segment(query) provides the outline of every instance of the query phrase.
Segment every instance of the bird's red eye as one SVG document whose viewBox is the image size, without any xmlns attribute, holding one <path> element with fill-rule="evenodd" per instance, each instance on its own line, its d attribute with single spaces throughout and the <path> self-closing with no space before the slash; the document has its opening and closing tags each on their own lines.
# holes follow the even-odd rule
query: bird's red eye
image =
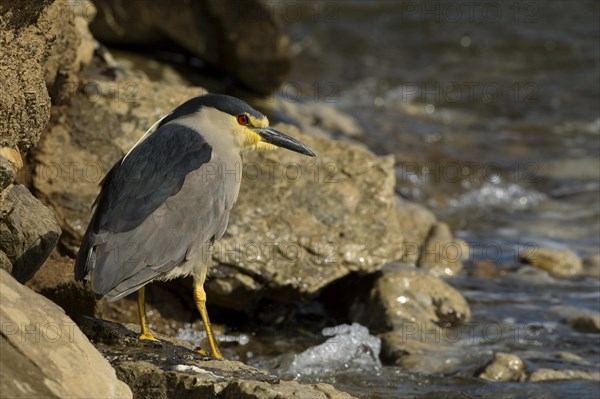
<svg viewBox="0 0 600 399">
<path fill-rule="evenodd" d="M 247 115 L 241 114 L 243 115 L 239 115 L 237 118 L 238 123 L 242 125 L 247 125 L 249 123 L 249 119 Z"/>
</svg>

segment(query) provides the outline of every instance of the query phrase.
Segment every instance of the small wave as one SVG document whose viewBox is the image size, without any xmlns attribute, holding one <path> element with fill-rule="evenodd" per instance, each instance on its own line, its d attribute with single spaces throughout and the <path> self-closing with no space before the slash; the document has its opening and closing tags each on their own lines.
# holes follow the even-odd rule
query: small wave
<svg viewBox="0 0 600 399">
<path fill-rule="evenodd" d="M 370 335 L 367 328 L 357 323 L 350 325 L 343 324 L 338 326 L 323 329 L 322 334 L 330 337 L 322 344 L 308 348 L 303 352 L 294 356 L 293 360 L 287 370 L 291 374 L 296 378 L 307 375 L 325 375 L 344 370 L 366 370 L 381 369 L 381 364 L 379 358 L 381 347 L 381 341 L 376 337 Z"/>
<path fill-rule="evenodd" d="M 459 197 L 450 201 L 450 206 L 457 208 L 477 208 L 496 207 L 511 210 L 525 210 L 535 206 L 548 197 L 545 194 L 532 189 L 528 189 L 516 183 L 505 184 L 501 182 L 487 182 L 482 185 L 463 194 Z"/>
</svg>

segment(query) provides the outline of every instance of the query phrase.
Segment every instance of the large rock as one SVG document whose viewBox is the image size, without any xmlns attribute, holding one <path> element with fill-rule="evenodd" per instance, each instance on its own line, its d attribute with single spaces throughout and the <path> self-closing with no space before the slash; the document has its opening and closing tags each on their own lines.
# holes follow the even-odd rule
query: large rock
<svg viewBox="0 0 600 399">
<path fill-rule="evenodd" d="M 175 48 L 200 58 L 215 67 L 230 74 L 251 90 L 263 94 L 272 94 L 288 75 L 291 67 L 291 61 L 288 38 L 274 19 L 274 14 L 269 7 L 256 0 L 226 0 L 218 1 L 204 0 L 191 2 L 182 0 L 158 1 L 148 2 L 140 1 L 94 0 L 98 10 L 98 16 L 90 26 L 95 37 L 102 42 L 115 45 L 131 45 L 148 48 L 154 50 L 162 48 L 171 51 Z"/>
<path fill-rule="evenodd" d="M 538 268 L 546 271 L 557 277 L 572 277 L 581 274 L 583 270 L 582 261 L 574 252 L 567 249 L 549 248 L 533 248 L 520 253 L 521 260 Z"/>
<path fill-rule="evenodd" d="M 2 323 L 0 334 L 0 390 L 2 397 L 11 398 L 54 397 L 109 398 L 131 398 L 132 394 L 127 385 L 117 379 L 114 370 L 82 333 L 75 323 L 65 315 L 61 308 L 20 284 L 4 271 L 0 269 L 0 316 Z"/>
<path fill-rule="evenodd" d="M 119 324 L 95 319 L 87 319 L 82 326 L 83 330 L 105 356 L 109 358 L 119 377 L 130 385 L 136 398 L 175 398 L 179 399 L 194 398 L 242 398 L 255 399 L 280 398 L 351 399 L 351 395 L 335 390 L 330 384 L 302 384 L 291 381 L 284 381 L 266 372 L 236 361 L 218 360 L 203 357 L 194 352 L 194 347 L 187 342 L 175 340 L 159 334 L 160 342 L 148 344 L 137 340 L 137 333 Z M 139 331 L 138 327 L 128 326 Z"/>
<path fill-rule="evenodd" d="M 381 275 L 376 281 L 366 301 L 360 300 L 354 304 L 352 318 L 356 321 L 369 327 L 374 331 L 406 330 L 406 324 L 413 324 L 420 330 L 433 330 L 437 327 L 446 328 L 459 326 L 470 318 L 470 309 L 468 304 L 461 294 L 448 284 L 435 276 L 414 268 L 395 264 L 387 266 Z"/>
<path fill-rule="evenodd" d="M 351 309 L 351 319 L 367 326 L 373 331 L 382 333 L 380 337 L 382 341 L 382 360 L 389 364 L 393 364 L 411 369 L 430 373 L 448 371 L 462 362 L 465 357 L 453 344 L 462 333 L 452 330 L 469 320 L 471 313 L 468 303 L 456 290 L 439 278 L 424 271 L 406 265 L 393 264 L 386 267 L 376 280 L 367 298 L 358 297 Z"/>
<path fill-rule="evenodd" d="M 232 212 L 227 233 L 215 247 L 213 257 L 222 267 L 217 268 L 217 275 L 208 282 L 208 289 L 220 295 L 239 297 L 238 303 L 251 312 L 253 303 L 262 298 L 289 303 L 313 296 L 329 284 L 351 273 L 369 274 L 376 271 L 389 262 L 401 259 L 404 253 L 403 225 L 396 208 L 394 188 L 393 158 L 378 157 L 362 147 L 320 138 L 301 136 L 293 127 L 280 125 L 280 129 L 299 138 L 320 155 L 315 159 L 280 150 L 272 152 L 250 153 L 245 157 L 244 174 L 238 201 Z M 240 274 L 250 277 L 247 281 L 228 278 Z"/>
<path fill-rule="evenodd" d="M 17 173 L 23 164 L 21 155 L 31 149 L 38 141 L 49 120 L 51 104 L 65 104 L 70 101 L 72 89 L 78 85 L 78 71 L 85 60 L 79 56 L 82 51 L 80 37 L 74 21 L 79 21 L 66 2 L 49 0 L 37 1 L 7 0 L 0 3 L 0 79 L 2 86 L 0 93 L 0 188 L 0 214 L 2 234 L 0 241 L 0 259 L 3 268 L 9 270 L 22 282 L 30 278 L 48 255 L 56 243 L 60 231 L 51 213 L 44 207 L 22 186 L 9 186 L 16 180 L 27 181 L 22 175 L 17 177 Z M 79 22 L 82 31 L 88 22 Z"/>
<path fill-rule="evenodd" d="M 64 1 L 43 0 L 43 1 L 4 0 L 0 5 L 0 79 L 2 86 L 0 93 L 0 116 L 2 135 L 0 141 L 0 145 L 12 147 L 24 151 L 30 149 L 38 140 L 50 117 L 51 96 L 53 103 L 68 103 L 70 89 L 78 83 L 77 72 L 80 65 L 76 62 L 79 39 L 71 13 Z"/>
<path fill-rule="evenodd" d="M 18 280 L 22 283 L 30 279 L 55 247 L 61 232 L 53 213 L 35 198 L 31 194 L 23 185 L 11 185 L 0 193 L 0 252 L 4 253 L 5 257 L 9 262 L 3 268 L 7 269 Z"/>
</svg>

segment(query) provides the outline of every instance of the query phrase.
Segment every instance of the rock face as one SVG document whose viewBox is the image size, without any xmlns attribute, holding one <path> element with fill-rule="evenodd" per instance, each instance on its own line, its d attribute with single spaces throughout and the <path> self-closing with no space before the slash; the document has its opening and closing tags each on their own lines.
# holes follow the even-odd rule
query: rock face
<svg viewBox="0 0 600 399">
<path fill-rule="evenodd" d="M 108 44 L 145 46 L 154 50 L 162 46 L 172 51 L 173 44 L 189 54 L 200 58 L 209 64 L 229 73 L 247 87 L 260 94 L 272 94 L 285 79 L 291 67 L 289 40 L 273 18 L 274 14 L 268 5 L 255 0 L 244 1 L 226 0 L 217 2 L 206 0 L 191 2 L 180 0 L 154 2 L 152 7 L 141 6 L 140 2 L 130 1 L 94 0 L 98 10 L 98 15 L 90 26 L 93 34 L 100 41 Z"/>
<path fill-rule="evenodd" d="M 7 0 L 0 4 L 0 78 L 3 86 L 0 92 L 0 190 L 0 214 L 2 234 L 0 241 L 0 257 L 3 268 L 8 269 L 22 282 L 30 278 L 48 255 L 56 243 L 60 231 L 51 213 L 22 186 L 11 186 L 19 169 L 23 166 L 21 154 L 32 148 L 38 141 L 49 120 L 51 104 L 67 104 L 70 100 L 70 90 L 78 84 L 78 73 L 81 62 L 78 58 L 79 36 L 74 23 L 74 15 L 64 1 L 31 1 Z"/>
<path fill-rule="evenodd" d="M 546 271 L 558 277 L 572 277 L 581 274 L 583 270 L 581 259 L 573 252 L 567 249 L 545 248 L 536 248 L 522 253 L 520 255 L 521 260 L 538 268 Z"/>
<path fill-rule="evenodd" d="M 79 40 L 70 11 L 64 2 L 51 0 L 37 1 L 5 0 L 0 5 L 0 78 L 4 87 L 0 93 L 0 119 L 2 123 L 2 136 L 0 144 L 24 151 L 32 147 L 38 140 L 50 117 L 51 96 L 54 103 L 67 102 L 69 89 L 78 84 L 77 74 L 79 66 L 76 62 Z"/>
<path fill-rule="evenodd" d="M 526 367 L 524 362 L 517 356 L 506 353 L 499 352 L 494 354 L 493 359 L 485 367 L 482 373 L 479 374 L 479 377 L 490 381 L 504 381 L 502 382 L 514 381 L 518 382 L 524 380 L 526 376 L 525 371 Z"/>
<path fill-rule="evenodd" d="M 61 231 L 51 211 L 45 207 L 24 187 L 20 185 L 11 185 L 0 193 L 0 251 L 8 261 L 3 268 L 7 269 L 17 280 L 23 283 L 31 278 L 48 256 L 57 243 Z"/>
<path fill-rule="evenodd" d="M 16 174 L 23 166 L 23 161 L 19 151 L 9 147 L 0 147 L 0 191 L 3 190 L 15 180 Z"/>
<path fill-rule="evenodd" d="M 382 346 L 382 358 L 385 362 L 416 370 L 440 371 L 453 366 L 454 360 L 460 357 L 451 346 L 451 337 L 455 336 L 450 328 L 459 326 L 470 318 L 471 313 L 468 303 L 455 289 L 440 279 L 424 271 L 404 265 L 394 264 L 386 267 L 375 282 L 373 288 L 365 300 L 359 298 L 351 310 L 351 318 L 369 327 L 372 331 L 381 332 Z"/>
<path fill-rule="evenodd" d="M 364 302 L 356 303 L 353 309 L 353 316 L 355 320 L 369 327 L 374 331 L 385 331 L 405 329 L 407 323 L 415 324 L 420 329 L 432 330 L 436 327 L 446 328 L 460 325 L 470 318 L 470 309 L 468 304 L 461 294 L 445 282 L 427 273 L 410 267 L 399 265 L 388 265 L 381 275 L 376 281 L 368 299 Z"/>
<path fill-rule="evenodd" d="M 20 284 L 4 271 L 0 269 L 0 290 L 2 297 L 0 304 L 0 317 L 2 321 L 2 329 L 0 335 L 0 389 L 3 397 L 19 398 L 42 397 L 128 398 L 133 397 L 127 385 L 117 379 L 114 371 L 109 364 L 87 339 L 73 321 L 66 316 L 58 306 Z"/>
<path fill-rule="evenodd" d="M 240 299 L 237 305 L 240 309 L 250 313 L 254 303 L 263 298 L 280 302 L 296 302 L 300 298 L 309 298 L 329 284 L 351 273 L 371 274 L 387 263 L 402 258 L 404 247 L 403 228 L 396 207 L 394 195 L 393 159 L 376 156 L 361 147 L 319 138 L 300 136 L 292 127 L 280 125 L 280 129 L 299 138 L 320 155 L 314 159 L 283 151 L 246 154 L 244 161 L 244 175 L 238 201 L 232 212 L 227 233 L 215 247 L 213 257 L 219 265 L 215 270 L 215 277 L 207 282 L 212 298 L 227 296 Z"/>
<path fill-rule="evenodd" d="M 335 390 L 332 386 L 325 384 L 307 385 L 289 381 L 284 381 L 266 372 L 236 361 L 218 360 L 203 357 L 194 352 L 194 347 L 186 342 L 174 340 L 158 334 L 159 343 L 143 343 L 137 339 L 137 334 L 121 325 L 94 319 L 87 319 L 82 327 L 84 331 L 104 355 L 109 358 L 119 377 L 130 385 L 136 398 L 182 398 L 247 398 L 252 399 L 275 398 L 296 398 L 351 399 L 351 395 Z"/>
</svg>

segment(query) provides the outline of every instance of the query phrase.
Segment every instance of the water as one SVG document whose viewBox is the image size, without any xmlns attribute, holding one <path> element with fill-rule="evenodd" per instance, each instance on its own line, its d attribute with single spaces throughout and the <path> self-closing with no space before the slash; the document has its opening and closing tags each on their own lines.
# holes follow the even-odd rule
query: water
<svg viewBox="0 0 600 399">
<path fill-rule="evenodd" d="M 600 354 L 597 335 L 578 333 L 563 323 L 553 309 L 556 304 L 600 310 L 599 279 L 581 277 L 573 280 L 559 280 L 532 269 L 516 267 L 519 250 L 533 246 L 568 247 L 584 257 L 600 252 L 600 50 L 599 27 L 600 3 L 593 1 L 553 1 L 490 2 L 408 1 L 283 2 L 273 10 L 283 18 L 292 40 L 295 60 L 289 85 L 284 86 L 281 95 L 289 101 L 315 102 L 335 106 L 351 114 L 366 133 L 361 140 L 378 153 L 395 154 L 399 195 L 428 205 L 441 219 L 450 223 L 457 235 L 472 244 L 472 261 L 488 260 L 502 272 L 502 279 L 469 278 L 469 269 L 453 283 L 472 305 L 475 333 L 457 344 L 462 353 L 468 353 L 484 362 L 498 349 L 522 356 L 530 371 L 540 368 L 599 370 Z M 473 377 L 475 370 L 466 366 L 446 375 L 424 375 L 389 366 L 354 372 L 341 367 L 336 373 L 302 376 L 301 381 L 327 381 L 358 396 L 368 398 L 418 397 L 423 398 L 597 398 L 600 394 L 599 381 L 558 381 L 542 383 L 491 383 Z M 254 359 L 254 363 L 287 374 L 271 358 Z M 322 336 L 302 339 L 298 353 L 322 342 Z M 481 326 L 495 324 L 502 333 L 492 340 Z M 583 364 L 559 358 L 560 352 L 571 352 L 581 357 Z"/>
<path fill-rule="evenodd" d="M 323 329 L 322 334 L 329 338 L 321 344 L 309 348 L 293 357 L 292 361 L 288 364 L 279 365 L 279 372 L 286 377 L 296 378 L 313 377 L 336 374 L 343 371 L 350 370 L 354 372 L 378 372 L 382 367 L 379 358 L 381 347 L 381 341 L 376 337 L 370 335 L 367 328 L 357 323 L 340 325 Z"/>
<path fill-rule="evenodd" d="M 365 133 L 359 139 L 377 153 L 396 155 L 397 194 L 430 207 L 440 219 L 449 223 L 457 236 L 470 242 L 470 260 L 461 276 L 449 281 L 467 298 L 473 312 L 471 323 L 453 332 L 454 343 L 435 356 L 447 365 L 443 373 L 424 373 L 378 363 L 379 341 L 360 325 L 338 325 L 317 308 L 302 315 L 312 322 L 275 327 L 259 326 L 251 334 L 233 331 L 219 337 L 228 358 L 235 358 L 282 376 L 306 382 L 326 382 L 362 398 L 600 398 L 600 381 L 575 380 L 538 383 L 493 383 L 474 377 L 495 352 L 502 351 L 521 356 L 530 372 L 540 368 L 598 371 L 600 367 L 599 336 L 575 331 L 564 322 L 564 306 L 600 311 L 600 281 L 596 278 L 557 279 L 534 268 L 518 265 L 518 252 L 538 246 L 572 249 L 584 258 L 600 251 L 600 1 L 341 1 L 301 2 L 291 0 L 265 3 L 281 19 L 293 42 L 294 63 L 291 77 L 279 94 L 285 101 L 323 104 L 347 111 Z M 183 329 L 179 337 L 198 343 L 197 327 Z M 479 273 L 476 264 L 491 264 L 492 272 Z"/>
</svg>

